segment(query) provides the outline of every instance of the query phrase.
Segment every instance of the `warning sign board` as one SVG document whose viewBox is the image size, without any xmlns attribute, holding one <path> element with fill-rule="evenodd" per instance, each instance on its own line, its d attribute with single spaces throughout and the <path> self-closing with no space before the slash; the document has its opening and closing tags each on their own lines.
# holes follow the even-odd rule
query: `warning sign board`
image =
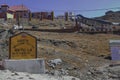
<svg viewBox="0 0 120 80">
<path fill-rule="evenodd" d="M 23 32 L 19 33 L 11 37 L 10 36 L 10 40 L 9 43 L 10 41 L 9 46 L 9 58 L 12 59 L 33 59 L 37 57 L 37 41 L 35 37 L 27 33 Z"/>
</svg>

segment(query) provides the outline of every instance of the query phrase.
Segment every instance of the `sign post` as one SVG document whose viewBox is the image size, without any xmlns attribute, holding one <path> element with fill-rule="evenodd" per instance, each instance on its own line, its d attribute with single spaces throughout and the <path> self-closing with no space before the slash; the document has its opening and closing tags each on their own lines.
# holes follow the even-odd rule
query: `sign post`
<svg viewBox="0 0 120 80">
<path fill-rule="evenodd" d="M 37 58 L 37 39 L 33 36 L 27 33 L 23 32 L 19 33 L 11 37 L 10 37 L 9 52 L 9 59 L 33 59 Z"/>
<path fill-rule="evenodd" d="M 4 60 L 4 68 L 9 70 L 21 72 L 36 73 L 34 74 L 38 73 L 37 74 L 39 73 L 44 74 L 45 72 L 45 63 L 44 59 L 37 58 L 37 41 L 36 37 L 33 36 L 25 32 L 20 32 L 22 33 L 19 33 L 11 37 L 10 36 L 9 51 L 9 59 Z"/>
</svg>

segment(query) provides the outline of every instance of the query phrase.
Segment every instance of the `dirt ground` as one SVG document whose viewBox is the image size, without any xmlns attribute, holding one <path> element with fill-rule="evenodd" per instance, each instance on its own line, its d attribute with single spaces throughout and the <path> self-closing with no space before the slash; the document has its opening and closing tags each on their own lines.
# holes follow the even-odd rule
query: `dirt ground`
<svg viewBox="0 0 120 80">
<path fill-rule="evenodd" d="M 95 34 L 89 35 L 91 34 L 72 33 L 61 33 L 43 32 L 37 32 L 33 31 L 35 32 L 27 32 L 37 37 L 38 41 L 38 56 L 39 58 L 43 58 L 47 61 L 48 60 L 59 58 L 63 60 L 63 64 L 56 67 L 56 69 L 60 69 L 61 68 L 69 70 L 69 74 L 73 76 L 77 76 L 79 72 L 79 71 L 83 72 L 90 68 L 91 67 L 98 67 L 103 66 L 109 63 L 111 63 L 111 59 L 110 55 L 111 55 L 110 51 L 109 40 L 115 39 L 116 40 L 120 39 L 120 37 L 119 35 L 109 34 Z M 46 67 L 49 69 L 50 69 L 47 65 Z"/>
</svg>

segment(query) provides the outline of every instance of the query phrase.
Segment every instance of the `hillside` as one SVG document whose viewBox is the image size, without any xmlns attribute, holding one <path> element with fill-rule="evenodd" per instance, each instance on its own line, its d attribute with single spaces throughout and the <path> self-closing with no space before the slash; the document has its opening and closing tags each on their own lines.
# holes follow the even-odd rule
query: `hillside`
<svg viewBox="0 0 120 80">
<path fill-rule="evenodd" d="M 119 24 L 120 20 L 120 11 L 108 11 L 105 13 L 106 14 L 100 17 L 96 17 L 96 19 L 105 20 L 112 22 L 118 22 Z"/>
<path fill-rule="evenodd" d="M 88 71 L 92 69 L 90 68 L 96 69 L 102 66 L 109 65 L 111 64 L 110 55 L 111 55 L 110 51 L 109 42 L 110 39 L 120 39 L 120 37 L 119 35 L 107 34 L 96 34 L 92 35 L 88 34 L 74 33 L 61 33 L 43 32 L 39 32 L 33 31 L 35 32 L 29 32 L 29 31 L 27 32 L 37 37 L 38 41 L 38 57 L 40 58 L 44 58 L 46 60 L 46 64 L 49 60 L 60 59 L 63 61 L 62 64 L 56 66 L 54 69 L 47 65 L 46 66 L 47 68 L 50 72 L 55 69 L 57 70 L 62 69 L 66 71 L 67 70 L 69 75 L 74 76 L 80 78 L 80 74 L 86 74 L 86 72 L 90 72 Z M 85 75 L 81 76 L 83 77 Z M 100 75 L 99 73 L 98 75 Z M 86 78 L 85 80 L 87 80 Z"/>
</svg>

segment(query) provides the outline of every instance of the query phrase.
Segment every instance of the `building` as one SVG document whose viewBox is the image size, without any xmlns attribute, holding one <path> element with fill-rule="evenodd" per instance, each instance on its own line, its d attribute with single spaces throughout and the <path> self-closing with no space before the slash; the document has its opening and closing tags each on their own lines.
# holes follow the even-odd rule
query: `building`
<svg viewBox="0 0 120 80">
<path fill-rule="evenodd" d="M 41 19 L 41 20 L 44 19 L 52 20 L 54 16 L 54 12 L 53 11 L 51 12 L 32 12 L 32 18 Z"/>
<path fill-rule="evenodd" d="M 26 6 L 22 5 L 18 5 L 14 6 L 9 7 L 8 11 L 7 12 L 7 13 L 15 15 L 14 16 L 14 18 L 18 18 L 16 17 L 23 18 L 28 18 L 29 16 L 30 11 Z"/>
<path fill-rule="evenodd" d="M 26 6 L 22 5 L 18 5 L 9 7 L 8 5 L 4 4 L 2 6 L 1 4 L 0 11 L 0 18 L 12 18 L 16 19 L 17 17 L 24 18 L 28 18 L 29 17 L 30 9 L 29 10 Z"/>
<path fill-rule="evenodd" d="M 25 18 L 31 18 L 42 19 L 40 20 L 44 19 L 53 20 L 54 18 L 54 12 L 53 11 L 49 12 L 31 12 L 30 9 L 29 9 L 24 5 L 19 5 L 11 6 L 9 7 L 8 5 L 4 4 L 2 6 L 1 4 L 0 11 L 0 18 L 11 19 Z"/>
<path fill-rule="evenodd" d="M 6 18 L 6 13 L 8 10 L 9 6 L 5 4 L 2 4 L 0 8 L 0 18 Z"/>
</svg>

